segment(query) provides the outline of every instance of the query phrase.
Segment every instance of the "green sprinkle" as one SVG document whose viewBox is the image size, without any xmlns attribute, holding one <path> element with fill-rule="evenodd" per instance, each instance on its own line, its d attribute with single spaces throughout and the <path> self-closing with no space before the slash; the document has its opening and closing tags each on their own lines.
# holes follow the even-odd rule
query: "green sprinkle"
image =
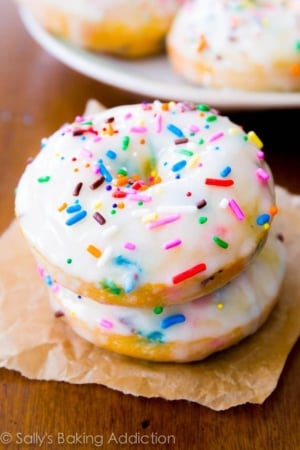
<svg viewBox="0 0 300 450">
<path fill-rule="evenodd" d="M 197 105 L 196 109 L 199 111 L 210 111 L 210 107 L 209 106 L 204 104 L 199 104 L 201 105 Z"/>
<path fill-rule="evenodd" d="M 164 308 L 161 306 L 155 306 L 153 310 L 154 314 L 160 314 L 162 313 Z"/>
<path fill-rule="evenodd" d="M 91 121 L 84 121 L 86 122 L 82 122 L 81 125 L 93 125 L 93 122 Z"/>
<path fill-rule="evenodd" d="M 36 180 L 40 183 L 42 183 L 50 181 L 50 176 L 45 176 L 44 177 L 40 177 Z"/>
<path fill-rule="evenodd" d="M 300 40 L 297 40 L 295 43 L 295 47 L 296 51 L 299 51 L 300 53 Z"/>
<path fill-rule="evenodd" d="M 215 115 L 211 115 L 207 117 L 206 120 L 208 122 L 212 122 L 217 120 L 217 116 Z"/>
<path fill-rule="evenodd" d="M 200 145 L 204 144 L 204 139 L 202 138 L 201 137 L 198 141 L 199 146 Z"/>
<path fill-rule="evenodd" d="M 246 133 L 243 137 L 244 141 L 248 141 L 248 136 Z"/>
<path fill-rule="evenodd" d="M 229 244 L 217 236 L 213 236 L 213 239 L 216 244 L 222 248 L 226 249 L 227 247 L 228 249 Z"/>
<path fill-rule="evenodd" d="M 126 150 L 128 148 L 130 140 L 129 136 L 124 136 L 122 143 L 122 150 Z"/>
<path fill-rule="evenodd" d="M 110 212 L 111 215 L 115 215 L 116 213 L 116 209 L 112 209 Z"/>
<path fill-rule="evenodd" d="M 128 173 L 126 168 L 120 168 L 117 173 L 120 175 L 127 176 Z"/>
<path fill-rule="evenodd" d="M 143 206 L 143 200 L 142 202 L 141 200 L 137 202 L 138 207 L 139 206 Z"/>
<path fill-rule="evenodd" d="M 203 224 L 207 222 L 208 218 L 204 216 L 200 216 L 198 220 L 199 224 Z"/>
<path fill-rule="evenodd" d="M 72 258 L 69 258 L 66 260 L 67 264 L 71 264 L 72 262 Z"/>
<path fill-rule="evenodd" d="M 183 149 L 178 152 L 181 154 L 183 154 L 187 156 L 193 156 L 194 153 L 192 151 L 184 149 Z"/>
<path fill-rule="evenodd" d="M 115 295 L 120 295 L 122 292 L 122 288 L 118 286 L 112 281 L 104 281 L 99 284 L 101 285 L 103 289 L 107 290 L 111 293 Z"/>
</svg>

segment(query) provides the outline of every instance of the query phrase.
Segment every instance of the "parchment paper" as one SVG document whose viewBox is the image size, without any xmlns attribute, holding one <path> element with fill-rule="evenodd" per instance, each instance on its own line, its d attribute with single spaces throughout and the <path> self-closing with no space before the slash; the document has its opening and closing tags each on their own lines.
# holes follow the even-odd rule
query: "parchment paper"
<svg viewBox="0 0 300 450">
<path fill-rule="evenodd" d="M 98 383 L 128 394 L 147 397 L 161 397 L 169 400 L 176 399 L 184 399 L 199 403 L 215 410 L 222 410 L 244 403 L 262 403 L 275 389 L 289 352 L 300 334 L 300 280 L 298 274 L 300 255 L 300 197 L 290 194 L 277 186 L 277 195 L 280 211 L 274 222 L 274 227 L 283 234 L 288 253 L 287 271 L 280 299 L 269 319 L 258 332 L 230 349 L 214 355 L 201 362 L 193 363 L 154 363 L 141 361 L 119 355 L 97 348 L 74 334 L 62 318 L 55 318 L 48 304 L 47 290 L 37 273 L 36 265 L 15 220 L 0 239 L 0 366 L 15 370 L 30 379 L 63 381 L 71 383 Z"/>
</svg>

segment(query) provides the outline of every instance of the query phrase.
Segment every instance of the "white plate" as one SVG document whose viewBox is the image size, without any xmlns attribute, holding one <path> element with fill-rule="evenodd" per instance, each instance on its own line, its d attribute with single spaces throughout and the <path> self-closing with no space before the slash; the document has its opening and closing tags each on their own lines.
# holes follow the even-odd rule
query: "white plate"
<svg viewBox="0 0 300 450">
<path fill-rule="evenodd" d="M 225 89 L 220 90 L 197 87 L 182 81 L 172 70 L 165 56 L 154 57 L 136 61 L 129 61 L 90 52 L 74 46 L 46 32 L 27 11 L 21 9 L 20 14 L 24 24 L 31 36 L 47 51 L 63 63 L 77 71 L 98 81 L 115 86 L 122 89 L 156 99 L 201 102 L 220 109 L 238 110 L 256 109 L 293 108 L 300 107 L 300 93 L 258 92 L 250 92 Z"/>
</svg>

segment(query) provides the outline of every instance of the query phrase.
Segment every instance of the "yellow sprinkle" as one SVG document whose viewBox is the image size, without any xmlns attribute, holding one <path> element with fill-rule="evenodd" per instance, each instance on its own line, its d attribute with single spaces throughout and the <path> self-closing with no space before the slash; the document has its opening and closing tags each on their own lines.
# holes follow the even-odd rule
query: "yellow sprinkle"
<svg viewBox="0 0 300 450">
<path fill-rule="evenodd" d="M 147 223 L 153 221 L 154 221 L 158 218 L 158 214 L 156 213 L 152 213 L 150 214 L 145 215 L 142 217 L 142 221 L 143 223 Z"/>
<path fill-rule="evenodd" d="M 228 130 L 228 134 L 231 135 L 235 135 L 239 133 L 239 128 L 233 127 L 235 128 L 231 128 Z"/>
<path fill-rule="evenodd" d="M 224 304 L 220 303 L 218 303 L 217 306 L 218 309 L 220 310 L 224 308 Z"/>
<path fill-rule="evenodd" d="M 100 257 L 102 253 L 101 252 L 98 248 L 91 244 L 89 245 L 88 246 L 86 250 L 95 257 L 98 258 Z"/>
<path fill-rule="evenodd" d="M 70 315 L 72 316 L 70 317 L 76 317 L 76 315 L 75 311 L 71 311 Z"/>
<path fill-rule="evenodd" d="M 62 202 L 62 205 L 58 207 L 58 211 L 60 212 L 66 209 L 68 205 L 67 204 L 65 201 L 63 204 Z"/>
<path fill-rule="evenodd" d="M 264 229 L 267 230 L 270 228 L 270 224 L 269 223 L 265 223 L 263 226 Z"/>
<path fill-rule="evenodd" d="M 93 209 L 95 210 L 100 209 L 102 205 L 101 202 L 97 202 L 93 205 Z"/>
<path fill-rule="evenodd" d="M 250 131 L 247 135 L 249 140 L 250 141 L 260 149 L 263 147 L 263 143 L 254 131 Z"/>
<path fill-rule="evenodd" d="M 187 166 L 187 168 L 189 168 L 193 167 L 198 163 L 200 158 L 199 155 L 195 154 L 189 159 Z"/>
</svg>

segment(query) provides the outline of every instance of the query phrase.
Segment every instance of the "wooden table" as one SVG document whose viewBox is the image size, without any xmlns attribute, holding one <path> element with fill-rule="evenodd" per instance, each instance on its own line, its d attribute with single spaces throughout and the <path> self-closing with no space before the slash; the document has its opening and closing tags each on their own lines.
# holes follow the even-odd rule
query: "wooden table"
<svg viewBox="0 0 300 450">
<path fill-rule="evenodd" d="M 299 418 L 300 378 L 300 341 L 290 354 L 276 390 L 263 405 L 245 405 L 222 412 L 216 412 L 187 401 L 168 402 L 162 399 L 143 399 L 121 394 L 101 386 L 91 385 L 74 385 L 56 382 L 31 381 L 12 371 L 1 369 L 0 374 L 0 440 L 3 432 L 11 433 L 13 441 L 10 445 L 0 444 L 0 448 L 97 448 L 160 448 L 210 450 L 295 450 L 300 449 Z M 4 231 L 13 218 L 14 189 L 28 157 L 37 152 L 41 138 L 48 135 L 64 122 L 71 120 L 84 109 L 86 100 L 90 98 L 99 99 L 108 107 L 124 103 L 139 102 L 145 98 L 101 84 L 69 69 L 41 49 L 26 32 L 19 18 L 15 5 L 9 1 L 1 0 L 0 5 L 0 143 L 0 232 Z M 291 191 L 300 194 L 300 164 L 299 135 L 291 123 L 297 114 L 298 123 L 300 109 L 286 110 L 236 112 L 230 116 L 248 130 L 254 129 L 265 143 L 266 156 L 278 184 L 288 187 Z M 113 432 L 117 436 L 128 435 L 153 436 L 138 445 L 107 442 Z M 159 436 L 169 438 L 169 446 L 164 446 L 154 440 Z M 42 436 L 48 444 L 38 445 Z M 60 445 L 54 440 L 61 435 Z M 69 442 L 62 445 L 63 438 Z"/>
</svg>

